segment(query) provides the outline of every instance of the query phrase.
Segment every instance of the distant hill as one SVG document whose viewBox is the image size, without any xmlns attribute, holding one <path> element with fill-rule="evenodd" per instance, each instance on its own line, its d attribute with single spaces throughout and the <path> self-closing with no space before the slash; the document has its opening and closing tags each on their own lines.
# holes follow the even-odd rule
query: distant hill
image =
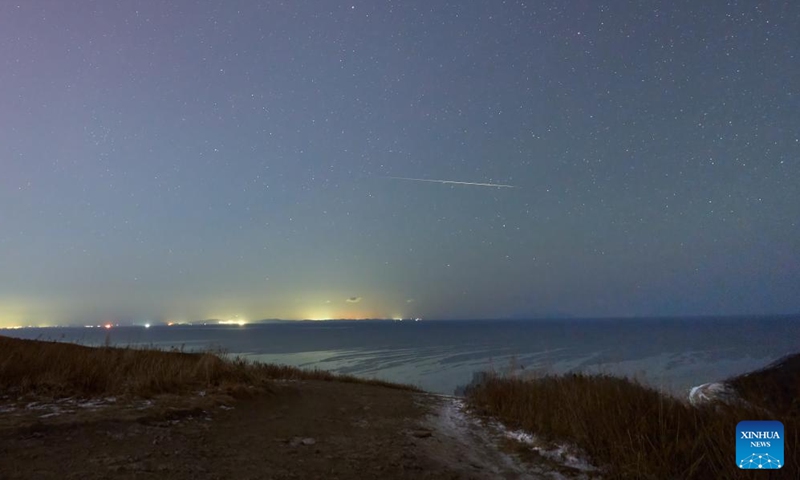
<svg viewBox="0 0 800 480">
<path fill-rule="evenodd" d="M 578 317 L 569 313 L 558 311 L 536 311 L 533 310 L 529 311 L 516 311 L 501 317 L 500 318 L 511 320 L 537 320 L 560 319 L 574 319 Z"/>
</svg>

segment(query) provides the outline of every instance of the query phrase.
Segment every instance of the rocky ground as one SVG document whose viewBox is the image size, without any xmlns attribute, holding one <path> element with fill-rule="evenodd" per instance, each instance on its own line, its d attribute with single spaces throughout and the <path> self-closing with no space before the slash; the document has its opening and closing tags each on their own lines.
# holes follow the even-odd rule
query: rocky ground
<svg viewBox="0 0 800 480">
<path fill-rule="evenodd" d="M 458 399 L 352 383 L 307 381 L 279 383 L 273 391 L 236 398 L 198 394 L 192 398 L 164 398 L 153 401 L 125 401 L 121 399 L 65 400 L 57 403 L 0 401 L 0 478 L 5 479 L 149 479 L 395 479 L 484 479 L 585 478 L 592 475 L 590 466 L 569 463 L 569 457 L 538 454 L 522 441 L 509 440 L 508 432 L 492 422 L 482 422 L 467 413 Z"/>
</svg>

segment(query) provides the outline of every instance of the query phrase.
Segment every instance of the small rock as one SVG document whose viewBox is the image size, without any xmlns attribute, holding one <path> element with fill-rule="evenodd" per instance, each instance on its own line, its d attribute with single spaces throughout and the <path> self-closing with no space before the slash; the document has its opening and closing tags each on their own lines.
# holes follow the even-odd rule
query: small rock
<svg viewBox="0 0 800 480">
<path fill-rule="evenodd" d="M 302 445 L 307 446 L 311 446 L 316 444 L 316 439 L 309 437 L 301 438 L 303 437 L 294 437 L 288 442 L 290 446 L 295 447 Z"/>
<path fill-rule="evenodd" d="M 427 438 L 432 436 L 432 432 L 429 430 L 420 429 L 412 432 L 412 436 L 416 438 Z"/>
<path fill-rule="evenodd" d="M 366 420 L 363 419 L 356 422 L 355 421 L 355 426 L 359 427 L 360 428 L 369 428 L 369 422 Z"/>
</svg>

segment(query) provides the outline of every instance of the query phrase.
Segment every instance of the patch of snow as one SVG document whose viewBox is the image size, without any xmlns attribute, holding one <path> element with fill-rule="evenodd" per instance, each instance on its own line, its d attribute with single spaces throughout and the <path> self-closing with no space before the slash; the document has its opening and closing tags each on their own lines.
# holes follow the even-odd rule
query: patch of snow
<svg viewBox="0 0 800 480">
<path fill-rule="evenodd" d="M 76 404 L 76 406 L 86 409 L 97 409 L 106 407 L 112 404 L 117 402 L 117 397 L 107 397 L 100 399 L 90 399 Z"/>
<path fill-rule="evenodd" d="M 511 430 L 496 421 L 482 421 L 468 412 L 464 400 L 454 397 L 439 396 L 444 399 L 436 415 L 428 421 L 434 430 L 433 437 L 448 437 L 448 443 L 457 445 L 467 459 L 468 464 L 481 466 L 482 471 L 492 476 L 488 478 L 512 478 L 527 479 L 540 478 L 563 479 L 579 479 L 596 478 L 599 471 L 578 448 L 567 444 L 548 444 L 533 434 L 518 430 Z M 508 438 L 527 445 L 543 457 L 573 471 L 572 475 L 563 473 L 545 465 L 525 465 L 515 456 L 503 452 L 499 447 L 501 438 Z"/>
<path fill-rule="evenodd" d="M 105 406 L 106 405 L 102 403 L 102 400 L 89 400 L 91 401 L 87 401 L 80 403 L 79 402 L 76 406 L 84 409 L 96 409 L 101 408 Z"/>
<path fill-rule="evenodd" d="M 689 394 L 689 401 L 692 406 L 699 406 L 709 404 L 717 401 L 730 404 L 741 402 L 737 394 L 728 384 L 715 382 L 703 384 L 699 386 L 692 387 Z"/>
<path fill-rule="evenodd" d="M 442 438 L 448 440 L 443 444 L 448 446 L 446 450 L 437 452 L 435 457 L 455 468 L 476 468 L 488 478 L 517 478 L 521 480 L 532 480 L 539 477 L 537 472 L 531 472 L 514 457 L 501 451 L 497 444 L 486 429 L 473 417 L 466 413 L 464 401 L 454 397 L 444 397 L 439 407 L 436 415 L 429 417 L 428 423 L 432 429 L 434 438 Z M 470 471 L 469 478 L 484 478 L 484 476 L 477 477 L 475 471 Z"/>
<path fill-rule="evenodd" d="M 509 438 L 513 440 L 531 445 L 535 444 L 535 436 L 531 434 L 521 431 L 511 431 L 507 430 L 503 433 Z M 500 429 L 505 430 L 505 426 L 499 423 L 494 424 Z"/>
<path fill-rule="evenodd" d="M 530 433 L 519 430 L 510 430 L 503 424 L 499 422 L 493 422 L 492 426 L 498 430 L 504 436 L 515 441 L 529 445 L 534 451 L 547 458 L 564 466 L 584 472 L 594 472 L 599 469 L 591 464 L 580 451 L 577 447 L 566 444 L 558 444 L 549 446 L 535 435 Z"/>
<path fill-rule="evenodd" d="M 39 417 L 44 419 L 53 417 L 59 415 L 73 414 L 81 410 L 96 411 L 118 403 L 118 398 L 114 397 L 96 398 L 90 399 L 71 397 L 56 399 L 51 403 L 43 403 L 39 401 L 29 402 L 23 406 L 10 404 L 4 405 L 0 405 L 0 414 L 15 412 L 18 415 L 23 415 L 27 412 L 40 414 Z M 144 400 L 137 403 L 132 402 L 124 405 L 127 408 L 135 408 L 139 410 L 143 410 L 152 407 L 155 403 L 151 400 Z"/>
<path fill-rule="evenodd" d="M 45 410 L 54 411 L 60 411 L 60 406 L 56 404 L 52 403 L 48 403 L 30 402 L 25 407 L 26 410 L 39 411 L 47 411 Z"/>
</svg>

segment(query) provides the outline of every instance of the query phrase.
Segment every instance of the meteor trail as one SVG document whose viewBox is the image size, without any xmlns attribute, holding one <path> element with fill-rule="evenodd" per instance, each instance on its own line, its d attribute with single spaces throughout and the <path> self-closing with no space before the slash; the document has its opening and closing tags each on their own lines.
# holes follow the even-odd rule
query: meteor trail
<svg viewBox="0 0 800 480">
<path fill-rule="evenodd" d="M 503 184 L 485 183 L 467 182 L 447 180 L 429 179 L 413 178 L 405 177 L 387 176 L 383 178 L 385 178 L 401 180 L 436 183 L 447 184 L 468 185 L 473 186 L 494 187 L 497 188 L 517 188 L 516 186 Z"/>
</svg>

